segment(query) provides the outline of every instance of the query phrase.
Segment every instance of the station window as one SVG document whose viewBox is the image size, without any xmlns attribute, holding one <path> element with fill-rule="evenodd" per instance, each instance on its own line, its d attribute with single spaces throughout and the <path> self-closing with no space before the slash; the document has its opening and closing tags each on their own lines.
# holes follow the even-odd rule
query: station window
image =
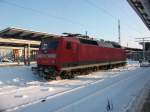
<svg viewBox="0 0 150 112">
<path fill-rule="evenodd" d="M 72 45 L 71 42 L 67 42 L 66 47 L 66 49 L 72 49 Z"/>
</svg>

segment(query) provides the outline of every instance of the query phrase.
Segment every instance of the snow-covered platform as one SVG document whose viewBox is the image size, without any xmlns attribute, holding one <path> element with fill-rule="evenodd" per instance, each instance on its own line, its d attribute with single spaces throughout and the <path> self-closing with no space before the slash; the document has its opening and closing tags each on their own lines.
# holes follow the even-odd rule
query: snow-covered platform
<svg viewBox="0 0 150 112">
<path fill-rule="evenodd" d="M 25 65 L 24 62 L 18 62 L 20 63 L 16 62 L 0 62 L 0 67 L 4 67 L 13 66 L 21 66 Z M 35 65 L 37 63 L 34 61 L 32 62 L 30 62 L 30 64 Z"/>
<path fill-rule="evenodd" d="M 135 62 L 129 62 L 129 64 L 125 67 L 118 68 L 111 70 L 97 72 L 87 75 L 82 76 L 78 76 L 74 79 L 70 80 L 66 80 L 52 81 L 48 82 L 33 74 L 30 67 L 25 66 L 9 67 L 4 67 L 0 68 L 0 112 L 9 112 L 7 111 L 14 112 L 105 112 L 109 111 L 118 112 L 125 112 L 133 107 L 133 105 L 138 97 L 144 89 L 146 84 L 150 81 L 150 69 L 147 67 L 139 67 L 139 64 Z"/>
</svg>

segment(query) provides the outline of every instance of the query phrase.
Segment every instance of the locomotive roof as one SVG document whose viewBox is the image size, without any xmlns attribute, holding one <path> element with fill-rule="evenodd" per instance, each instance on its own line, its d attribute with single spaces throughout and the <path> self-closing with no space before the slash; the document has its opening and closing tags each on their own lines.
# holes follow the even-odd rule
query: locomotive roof
<svg viewBox="0 0 150 112">
<path fill-rule="evenodd" d="M 66 36 L 63 37 L 72 37 L 79 38 L 80 42 L 84 44 L 88 44 L 95 45 L 102 47 L 115 48 L 121 48 L 121 47 L 117 42 L 109 41 L 105 41 L 101 39 L 102 40 L 95 40 L 95 39 L 90 37 L 87 35 L 78 34 L 77 32 L 77 34 L 69 33 L 62 33 Z"/>
</svg>

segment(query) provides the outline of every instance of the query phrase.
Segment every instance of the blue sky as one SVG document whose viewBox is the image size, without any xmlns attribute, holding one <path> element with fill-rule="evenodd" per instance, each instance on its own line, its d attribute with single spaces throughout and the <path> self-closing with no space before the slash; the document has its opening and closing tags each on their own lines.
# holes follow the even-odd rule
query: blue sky
<svg viewBox="0 0 150 112">
<path fill-rule="evenodd" d="M 136 37 L 142 37 L 149 36 L 150 32 L 141 20 L 134 11 L 129 5 L 126 0 L 0 0 L 0 28 L 1 30 L 7 27 L 17 27 L 31 30 L 51 33 L 56 34 L 60 34 L 64 32 L 79 33 L 84 34 L 87 30 L 89 35 L 99 39 L 118 41 L 118 36 L 117 25 L 118 17 L 121 22 L 121 41 L 122 45 L 127 46 L 127 42 L 130 47 L 141 47 L 135 42 L 134 42 Z"/>
</svg>

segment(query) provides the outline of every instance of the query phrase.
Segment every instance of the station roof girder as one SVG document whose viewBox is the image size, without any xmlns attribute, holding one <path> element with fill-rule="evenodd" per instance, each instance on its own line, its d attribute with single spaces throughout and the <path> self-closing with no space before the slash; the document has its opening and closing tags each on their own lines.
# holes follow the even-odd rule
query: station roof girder
<svg viewBox="0 0 150 112">
<path fill-rule="evenodd" d="M 150 1 L 148 0 L 127 0 L 131 6 L 136 12 L 142 20 L 149 30 L 150 30 Z"/>
<path fill-rule="evenodd" d="M 3 38 L 8 38 L 6 39 L 10 38 L 19 39 L 26 40 L 41 41 L 42 38 L 51 37 L 56 37 L 59 35 L 55 35 L 43 32 L 37 32 L 29 30 L 17 28 L 11 27 L 9 27 L 1 31 L 0 32 L 0 37 Z"/>
</svg>

